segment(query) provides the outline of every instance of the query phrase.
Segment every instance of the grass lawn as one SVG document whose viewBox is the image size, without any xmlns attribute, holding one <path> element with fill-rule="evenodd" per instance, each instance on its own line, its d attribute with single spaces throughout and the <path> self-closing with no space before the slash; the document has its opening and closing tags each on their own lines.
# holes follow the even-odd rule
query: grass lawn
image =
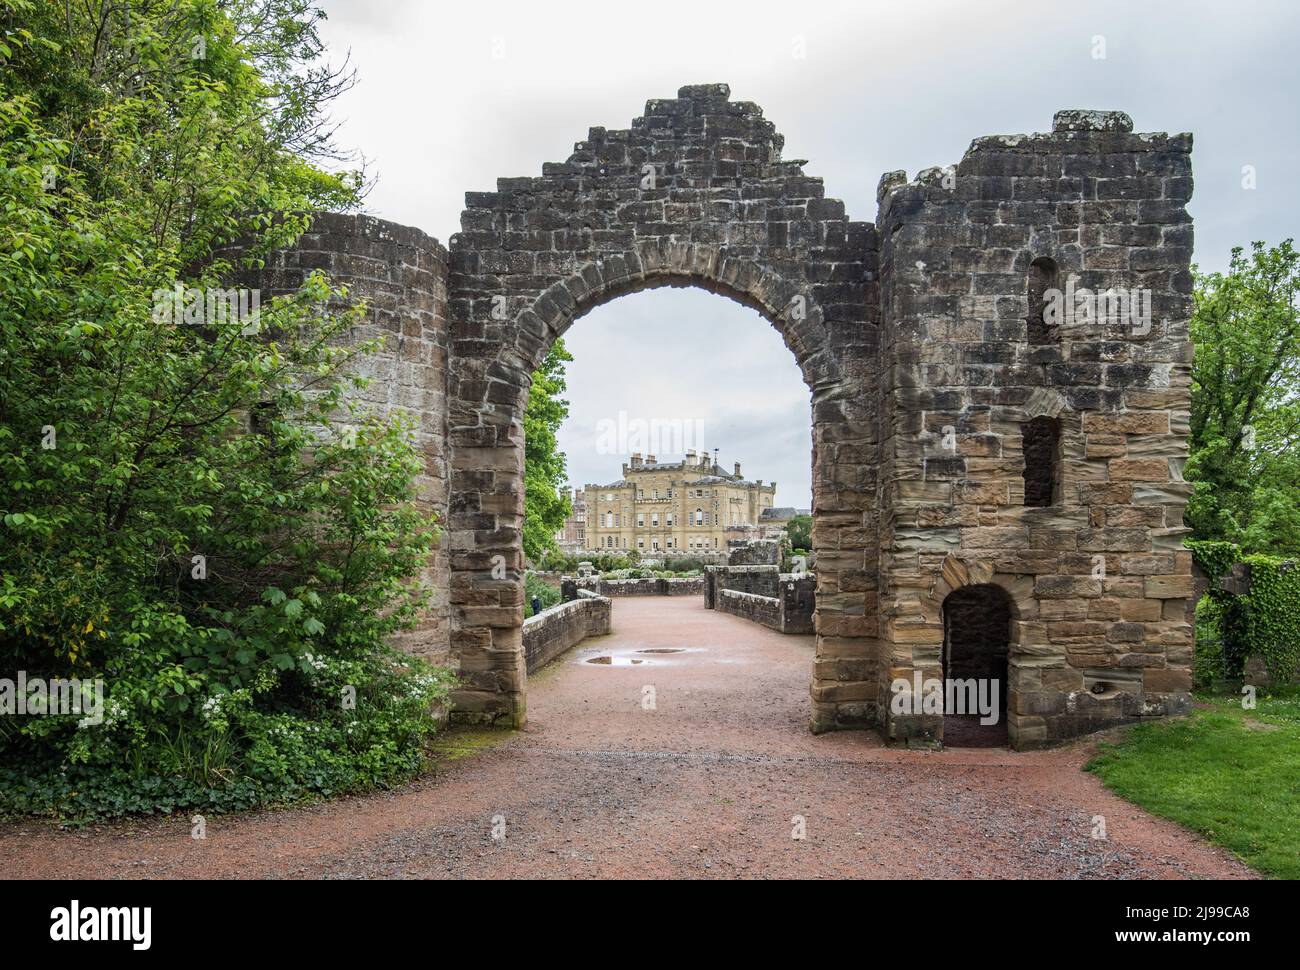
<svg viewBox="0 0 1300 970">
<path fill-rule="evenodd" d="M 1132 728 L 1118 744 L 1104 743 L 1097 757 L 1087 765 L 1114 792 L 1155 814 L 1179 822 L 1231 851 L 1249 865 L 1272 877 L 1300 879 L 1300 695 L 1292 693 L 1285 697 L 1259 697 L 1256 710 L 1242 711 L 1240 698 L 1202 697 L 1197 700 L 1210 709 L 1197 709 L 1190 718 L 1145 724 Z"/>
</svg>

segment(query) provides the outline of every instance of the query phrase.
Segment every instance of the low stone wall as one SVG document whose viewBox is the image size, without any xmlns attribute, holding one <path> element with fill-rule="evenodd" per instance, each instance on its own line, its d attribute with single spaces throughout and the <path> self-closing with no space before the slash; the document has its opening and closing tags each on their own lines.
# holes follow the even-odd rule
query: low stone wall
<svg viewBox="0 0 1300 970">
<path fill-rule="evenodd" d="M 677 596 L 703 595 L 704 590 L 704 577 L 692 577 L 670 578 L 660 580 L 664 592 L 660 595 Z"/>
<path fill-rule="evenodd" d="M 781 600 L 777 598 L 758 595 L 726 589 L 718 590 L 716 605 L 718 611 L 735 615 L 778 631 L 782 631 Z"/>
<path fill-rule="evenodd" d="M 706 606 L 712 608 L 708 586 L 710 583 L 718 590 L 724 589 L 768 597 L 778 597 L 781 578 L 778 566 L 773 564 L 760 565 L 739 565 L 708 567 L 705 574 L 706 590 L 705 588 Z"/>
<path fill-rule="evenodd" d="M 754 540 L 729 549 L 728 562 L 729 566 L 760 565 L 775 565 L 780 563 L 780 544 L 778 540 Z"/>
<path fill-rule="evenodd" d="M 814 634 L 815 578 L 813 574 L 777 574 L 774 567 L 712 567 L 706 574 L 705 605 L 709 608 L 738 615 L 782 632 L 792 634 Z M 771 591 L 773 595 L 753 591 L 755 587 Z M 728 588 L 732 582 L 749 588 Z"/>
<path fill-rule="evenodd" d="M 677 596 L 702 595 L 705 591 L 705 579 L 701 577 L 635 579 L 616 580 L 592 579 L 574 579 L 566 576 L 561 583 L 562 598 L 568 601 L 583 591 L 610 597 L 635 596 Z"/>
<path fill-rule="evenodd" d="M 790 634 L 815 634 L 814 620 L 816 579 L 815 574 L 805 573 L 798 575 L 782 575 L 781 580 L 779 597 L 782 603 L 782 632 Z"/>
<path fill-rule="evenodd" d="M 527 672 L 531 674 L 587 638 L 609 634 L 612 628 L 612 601 L 581 589 L 574 600 L 557 605 L 525 620 L 522 629 Z"/>
</svg>

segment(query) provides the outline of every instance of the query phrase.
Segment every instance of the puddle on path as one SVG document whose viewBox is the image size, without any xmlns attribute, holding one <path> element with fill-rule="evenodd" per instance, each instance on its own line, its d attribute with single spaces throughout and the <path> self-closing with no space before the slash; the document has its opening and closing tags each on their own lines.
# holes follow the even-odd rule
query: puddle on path
<svg viewBox="0 0 1300 970">
<path fill-rule="evenodd" d="M 615 657 L 607 655 L 603 655 L 587 659 L 585 663 L 610 666 L 619 666 L 640 665 L 648 662 L 641 659 L 622 657 Z"/>
</svg>

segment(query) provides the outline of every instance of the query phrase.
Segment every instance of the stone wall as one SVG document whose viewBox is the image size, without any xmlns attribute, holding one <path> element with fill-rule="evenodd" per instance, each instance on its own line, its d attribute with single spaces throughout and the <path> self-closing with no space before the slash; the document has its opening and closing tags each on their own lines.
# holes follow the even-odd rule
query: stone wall
<svg viewBox="0 0 1300 970">
<path fill-rule="evenodd" d="M 807 573 L 799 575 L 782 575 L 778 597 L 781 601 L 782 632 L 793 634 L 815 634 L 815 597 L 816 575 Z"/>
<path fill-rule="evenodd" d="M 705 580 L 700 577 L 659 578 L 612 580 L 595 577 L 575 580 L 566 576 L 561 585 L 562 595 L 566 600 L 575 596 L 579 590 L 586 590 L 600 595 L 613 597 L 632 596 L 679 596 L 702 595 L 705 590 Z"/>
<path fill-rule="evenodd" d="M 757 595 L 733 590 L 723 589 L 718 591 L 716 609 L 720 612 L 732 614 L 778 631 L 782 631 L 781 602 L 778 598 Z"/>
<path fill-rule="evenodd" d="M 728 565 L 734 566 L 757 565 L 780 565 L 780 544 L 778 540 L 753 540 L 737 545 L 729 549 Z"/>
<path fill-rule="evenodd" d="M 712 608 L 748 619 L 783 633 L 792 634 L 814 634 L 813 607 L 813 595 L 815 579 L 811 574 L 798 577 L 782 576 L 775 596 L 760 595 L 735 589 L 717 588 Z"/>
<path fill-rule="evenodd" d="M 777 597 L 781 576 L 778 565 L 763 565 L 743 566 L 712 566 L 705 569 L 704 591 L 707 608 L 713 608 L 717 590 L 726 589 L 769 597 Z"/>
<path fill-rule="evenodd" d="M 879 673 L 881 702 L 892 678 L 939 677 L 943 601 L 948 592 L 969 583 L 992 583 L 1005 589 L 1013 601 L 1008 726 L 1013 745 L 1036 746 L 1137 716 L 1186 711 L 1191 683 L 1191 556 L 1181 548 L 1189 408 L 1192 226 L 1185 206 L 1191 192 L 1190 135 L 1135 134 L 1123 113 L 1060 112 L 1051 133 L 978 138 L 957 167 L 927 170 L 909 183 L 897 172 L 880 183 L 880 210 L 883 347 L 881 504 L 889 510 L 882 548 L 880 616 L 887 652 Z M 1026 426 L 1040 417 L 1055 422 L 1058 481 L 1048 506 L 1026 503 Z M 1068 314 L 1044 326 L 1045 294 L 1053 289 L 1067 296 L 1081 291 L 1146 294 L 1149 318 L 1116 313 Z M 933 726 L 890 716 L 882 702 L 878 716 L 890 740 L 928 739 Z M 1121 694 L 1104 705 L 1082 694 L 1098 682 Z"/>
<path fill-rule="evenodd" d="M 609 634 L 612 629 L 612 602 L 606 597 L 591 595 L 581 595 L 576 599 L 550 608 L 525 620 L 522 627 L 527 671 L 531 674 L 587 638 Z"/>
<path fill-rule="evenodd" d="M 358 359 L 357 372 L 370 379 L 369 386 L 353 395 L 379 414 L 403 413 L 414 419 L 416 440 L 424 459 L 424 472 L 417 482 L 419 504 L 436 515 L 445 529 L 448 507 L 447 405 L 446 390 L 448 358 L 447 251 L 438 241 L 416 229 L 360 215 L 315 213 L 310 227 L 293 249 L 270 254 L 263 268 L 234 274 L 232 284 L 261 290 L 264 303 L 274 296 L 297 291 L 309 274 L 320 269 L 336 283 L 348 285 L 350 301 L 364 300 L 369 308 L 363 322 L 347 338 L 354 343 L 382 339 L 382 351 Z M 433 594 L 432 605 L 417 628 L 397 637 L 399 647 L 437 663 L 456 665 L 449 644 L 448 597 L 450 574 L 445 535 L 423 580 Z"/>
<path fill-rule="evenodd" d="M 705 607 L 741 615 L 787 633 L 815 634 L 814 614 L 816 579 L 815 574 L 780 574 L 776 565 L 710 567 L 705 571 Z"/>
</svg>

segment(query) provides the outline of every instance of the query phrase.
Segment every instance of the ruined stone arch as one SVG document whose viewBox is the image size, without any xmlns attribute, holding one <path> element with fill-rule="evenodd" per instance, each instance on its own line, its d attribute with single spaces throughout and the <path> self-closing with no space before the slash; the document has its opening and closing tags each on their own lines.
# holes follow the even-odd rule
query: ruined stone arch
<svg viewBox="0 0 1300 970">
<path fill-rule="evenodd" d="M 1013 746 L 1038 746 L 1137 718 L 1189 710 L 1193 644 L 1191 555 L 1182 547 L 1190 381 L 1191 135 L 1135 134 L 1121 112 L 1061 111 L 1048 132 L 979 138 L 945 175 L 889 173 L 878 183 L 876 223 L 852 221 L 799 161 L 782 158 L 783 139 L 755 104 L 731 101 L 726 85 L 692 85 L 672 99 L 652 100 L 626 130 L 591 129 L 566 161 L 544 165 L 540 176 L 500 179 L 494 192 L 472 192 L 449 249 L 419 230 L 357 215 L 317 214 L 310 231 L 245 281 L 274 293 L 292 290 L 312 270 L 323 270 L 371 303 L 357 336 L 381 336 L 385 348 L 364 363 L 375 383 L 360 395 L 369 406 L 412 416 L 424 464 L 419 500 L 442 521 L 445 540 L 425 574 L 434 605 L 400 645 L 458 671 L 455 718 L 520 725 L 526 714 L 522 635 L 522 417 L 531 371 L 552 341 L 592 306 L 660 284 L 701 286 L 752 306 L 783 332 L 812 396 L 817 652 L 812 675 L 812 728 L 879 727 L 892 744 L 938 744 L 942 738 L 924 718 L 893 718 L 887 709 L 891 682 L 934 668 L 942 642 L 941 605 L 957 571 L 1007 588 L 1016 604 Z M 1146 319 L 1069 326 L 1047 344 L 1031 340 L 1027 266 L 1044 253 L 1091 292 L 1143 290 Z M 1042 507 L 1025 506 L 1022 425 L 1037 416 L 1059 419 L 1062 499 Z"/>
<path fill-rule="evenodd" d="M 506 347 L 504 353 L 530 372 L 540 364 L 551 344 L 585 314 L 624 295 L 662 287 L 696 287 L 752 308 L 776 329 L 795 358 L 805 382 L 814 398 L 844 386 L 838 362 L 829 354 L 829 336 L 821 310 L 814 304 L 796 302 L 808 290 L 753 261 L 731 256 L 724 246 L 675 241 L 666 243 L 654 240 L 635 244 L 629 257 L 612 263 L 598 257 L 538 295 L 520 316 L 529 331 L 540 325 L 543 333 L 553 335 L 541 345 L 529 344 L 529 351 L 538 356 L 520 360 L 520 348 Z"/>
<path fill-rule="evenodd" d="M 731 102 L 725 84 L 683 87 L 676 99 L 651 101 L 627 131 L 593 128 L 566 162 L 545 165 L 541 177 L 498 180 L 497 192 L 468 194 L 461 232 L 451 240 L 449 394 L 451 635 L 464 686 L 456 698 L 462 716 L 521 724 L 526 710 L 522 638 L 522 415 L 532 371 L 552 344 L 582 314 L 621 295 L 658 286 L 699 286 L 751 306 L 775 326 L 794 355 L 812 397 L 814 547 L 819 560 L 818 639 L 836 652 L 821 669 L 836 676 L 835 691 L 846 694 L 837 672 L 841 661 L 859 659 L 862 701 L 875 693 L 866 671 L 874 655 L 874 618 L 869 616 L 861 591 L 874 585 L 875 479 L 861 467 L 876 445 L 874 386 L 867 382 L 876 350 L 874 249 L 870 224 L 849 222 L 842 203 L 825 197 L 820 180 L 804 175 L 801 163 L 781 159 L 782 139 L 755 104 Z M 818 698 L 814 687 L 814 726 L 824 728 L 854 721 L 853 709 Z M 855 719 L 866 724 L 871 716 L 864 706 Z"/>
</svg>

